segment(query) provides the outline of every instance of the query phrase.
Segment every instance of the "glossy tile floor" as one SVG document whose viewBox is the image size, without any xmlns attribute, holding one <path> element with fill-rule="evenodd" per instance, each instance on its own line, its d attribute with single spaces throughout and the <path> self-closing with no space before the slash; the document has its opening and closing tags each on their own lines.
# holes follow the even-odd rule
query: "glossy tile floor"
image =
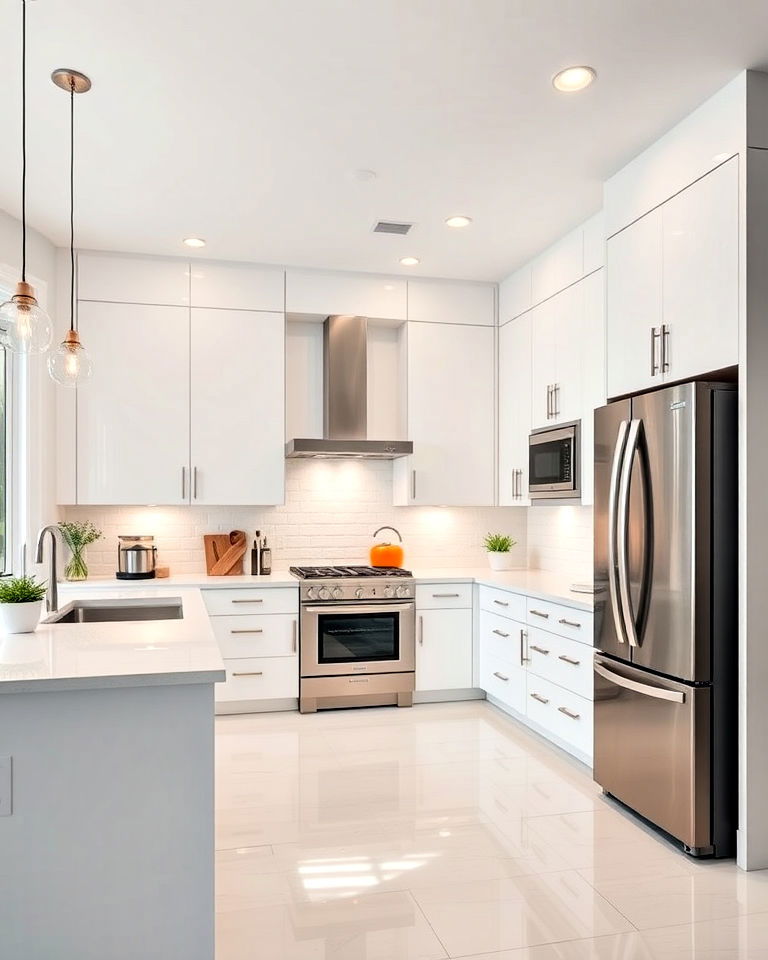
<svg viewBox="0 0 768 960">
<path fill-rule="evenodd" d="M 694 863 L 602 799 L 586 770 L 481 700 L 467 703 L 328 712 L 305 716 L 292 713 L 217 718 L 217 960 L 432 960 L 461 957 L 473 960 L 660 960 L 768 958 L 768 873 L 743 874 L 732 862 Z"/>
</svg>

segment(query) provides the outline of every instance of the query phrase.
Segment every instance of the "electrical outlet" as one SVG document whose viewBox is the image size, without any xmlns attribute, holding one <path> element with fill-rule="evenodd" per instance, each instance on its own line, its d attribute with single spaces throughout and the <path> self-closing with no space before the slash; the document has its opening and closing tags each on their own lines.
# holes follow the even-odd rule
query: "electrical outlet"
<svg viewBox="0 0 768 960">
<path fill-rule="evenodd" d="M 0 757 L 0 816 L 10 816 L 12 813 L 12 756 Z"/>
</svg>

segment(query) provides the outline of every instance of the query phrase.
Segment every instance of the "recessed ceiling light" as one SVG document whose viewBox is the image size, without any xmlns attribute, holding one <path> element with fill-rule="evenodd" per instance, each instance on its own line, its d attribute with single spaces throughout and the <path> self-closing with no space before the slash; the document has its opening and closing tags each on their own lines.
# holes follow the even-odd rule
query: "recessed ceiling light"
<svg viewBox="0 0 768 960">
<path fill-rule="evenodd" d="M 581 65 L 583 66 L 573 66 L 566 68 L 555 74 L 552 80 L 553 85 L 558 91 L 565 92 L 577 92 L 589 86 L 597 77 L 596 71 L 592 67 Z"/>
<path fill-rule="evenodd" d="M 352 178 L 360 182 L 371 182 L 377 179 L 378 176 L 377 172 L 371 169 L 361 168 L 356 170 L 352 171 Z"/>
<path fill-rule="evenodd" d="M 472 221 L 470 217 L 460 215 L 452 216 L 445 220 L 445 224 L 450 227 L 457 228 L 468 226 Z"/>
<path fill-rule="evenodd" d="M 412 256 L 407 256 L 400 259 L 400 264 L 406 266 L 414 266 L 420 264 L 420 259 Z"/>
<path fill-rule="evenodd" d="M 188 237 L 183 240 L 183 243 L 189 247 L 196 248 L 200 248 L 205 246 L 206 242 L 204 239 L 196 237 Z"/>
</svg>

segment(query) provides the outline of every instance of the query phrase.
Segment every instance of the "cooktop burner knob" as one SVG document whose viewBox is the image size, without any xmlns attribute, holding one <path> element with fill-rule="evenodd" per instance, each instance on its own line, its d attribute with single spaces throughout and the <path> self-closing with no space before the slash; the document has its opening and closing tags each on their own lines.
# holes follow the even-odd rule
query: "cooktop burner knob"
<svg viewBox="0 0 768 960">
<path fill-rule="evenodd" d="M 364 595 L 364 592 L 362 587 L 358 586 L 355 591 L 355 597 L 358 599 L 362 599 Z"/>
<path fill-rule="evenodd" d="M 317 592 L 315 586 L 310 586 L 307 591 L 307 599 L 312 600 L 316 600 Z"/>
<path fill-rule="evenodd" d="M 404 598 L 409 596 L 409 591 L 407 587 L 401 585 L 397 587 L 397 598 Z"/>
<path fill-rule="evenodd" d="M 319 588 L 319 599 L 324 600 L 329 599 L 330 595 L 329 591 L 327 587 L 324 586 Z"/>
<path fill-rule="evenodd" d="M 394 591 L 393 587 L 388 585 L 384 590 L 384 594 L 385 598 L 392 598 L 394 595 Z"/>
<path fill-rule="evenodd" d="M 343 598 L 343 590 L 339 585 L 333 588 L 332 595 L 334 599 L 338 600 Z"/>
</svg>

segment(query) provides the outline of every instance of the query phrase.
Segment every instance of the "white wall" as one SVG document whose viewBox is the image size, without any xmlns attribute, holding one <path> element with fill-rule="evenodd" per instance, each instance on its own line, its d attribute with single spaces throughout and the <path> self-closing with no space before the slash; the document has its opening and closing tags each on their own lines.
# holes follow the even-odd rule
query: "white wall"
<svg viewBox="0 0 768 960">
<path fill-rule="evenodd" d="M 202 534 L 243 528 L 251 538 L 256 527 L 266 533 L 273 548 L 273 568 L 304 563 L 366 563 L 373 532 L 381 525 L 390 524 L 400 531 L 405 541 L 406 566 L 468 568 L 488 565 L 481 539 L 489 532 L 506 532 L 519 542 L 514 549 L 521 567 L 526 565 L 526 511 L 519 508 L 392 507 L 392 462 L 312 460 L 286 462 L 286 504 L 273 507 L 67 507 L 64 512 L 67 519 L 91 519 L 104 531 L 105 539 L 89 548 L 89 568 L 92 575 L 111 575 L 115 570 L 118 534 L 155 534 L 161 563 L 168 563 L 175 573 L 199 572 L 205 570 Z"/>
<path fill-rule="evenodd" d="M 527 537 L 528 561 L 530 566 L 562 574 L 576 581 L 591 582 L 593 574 L 593 508 L 589 506 L 574 505 L 560 506 L 536 506 L 527 509 Z"/>
</svg>

